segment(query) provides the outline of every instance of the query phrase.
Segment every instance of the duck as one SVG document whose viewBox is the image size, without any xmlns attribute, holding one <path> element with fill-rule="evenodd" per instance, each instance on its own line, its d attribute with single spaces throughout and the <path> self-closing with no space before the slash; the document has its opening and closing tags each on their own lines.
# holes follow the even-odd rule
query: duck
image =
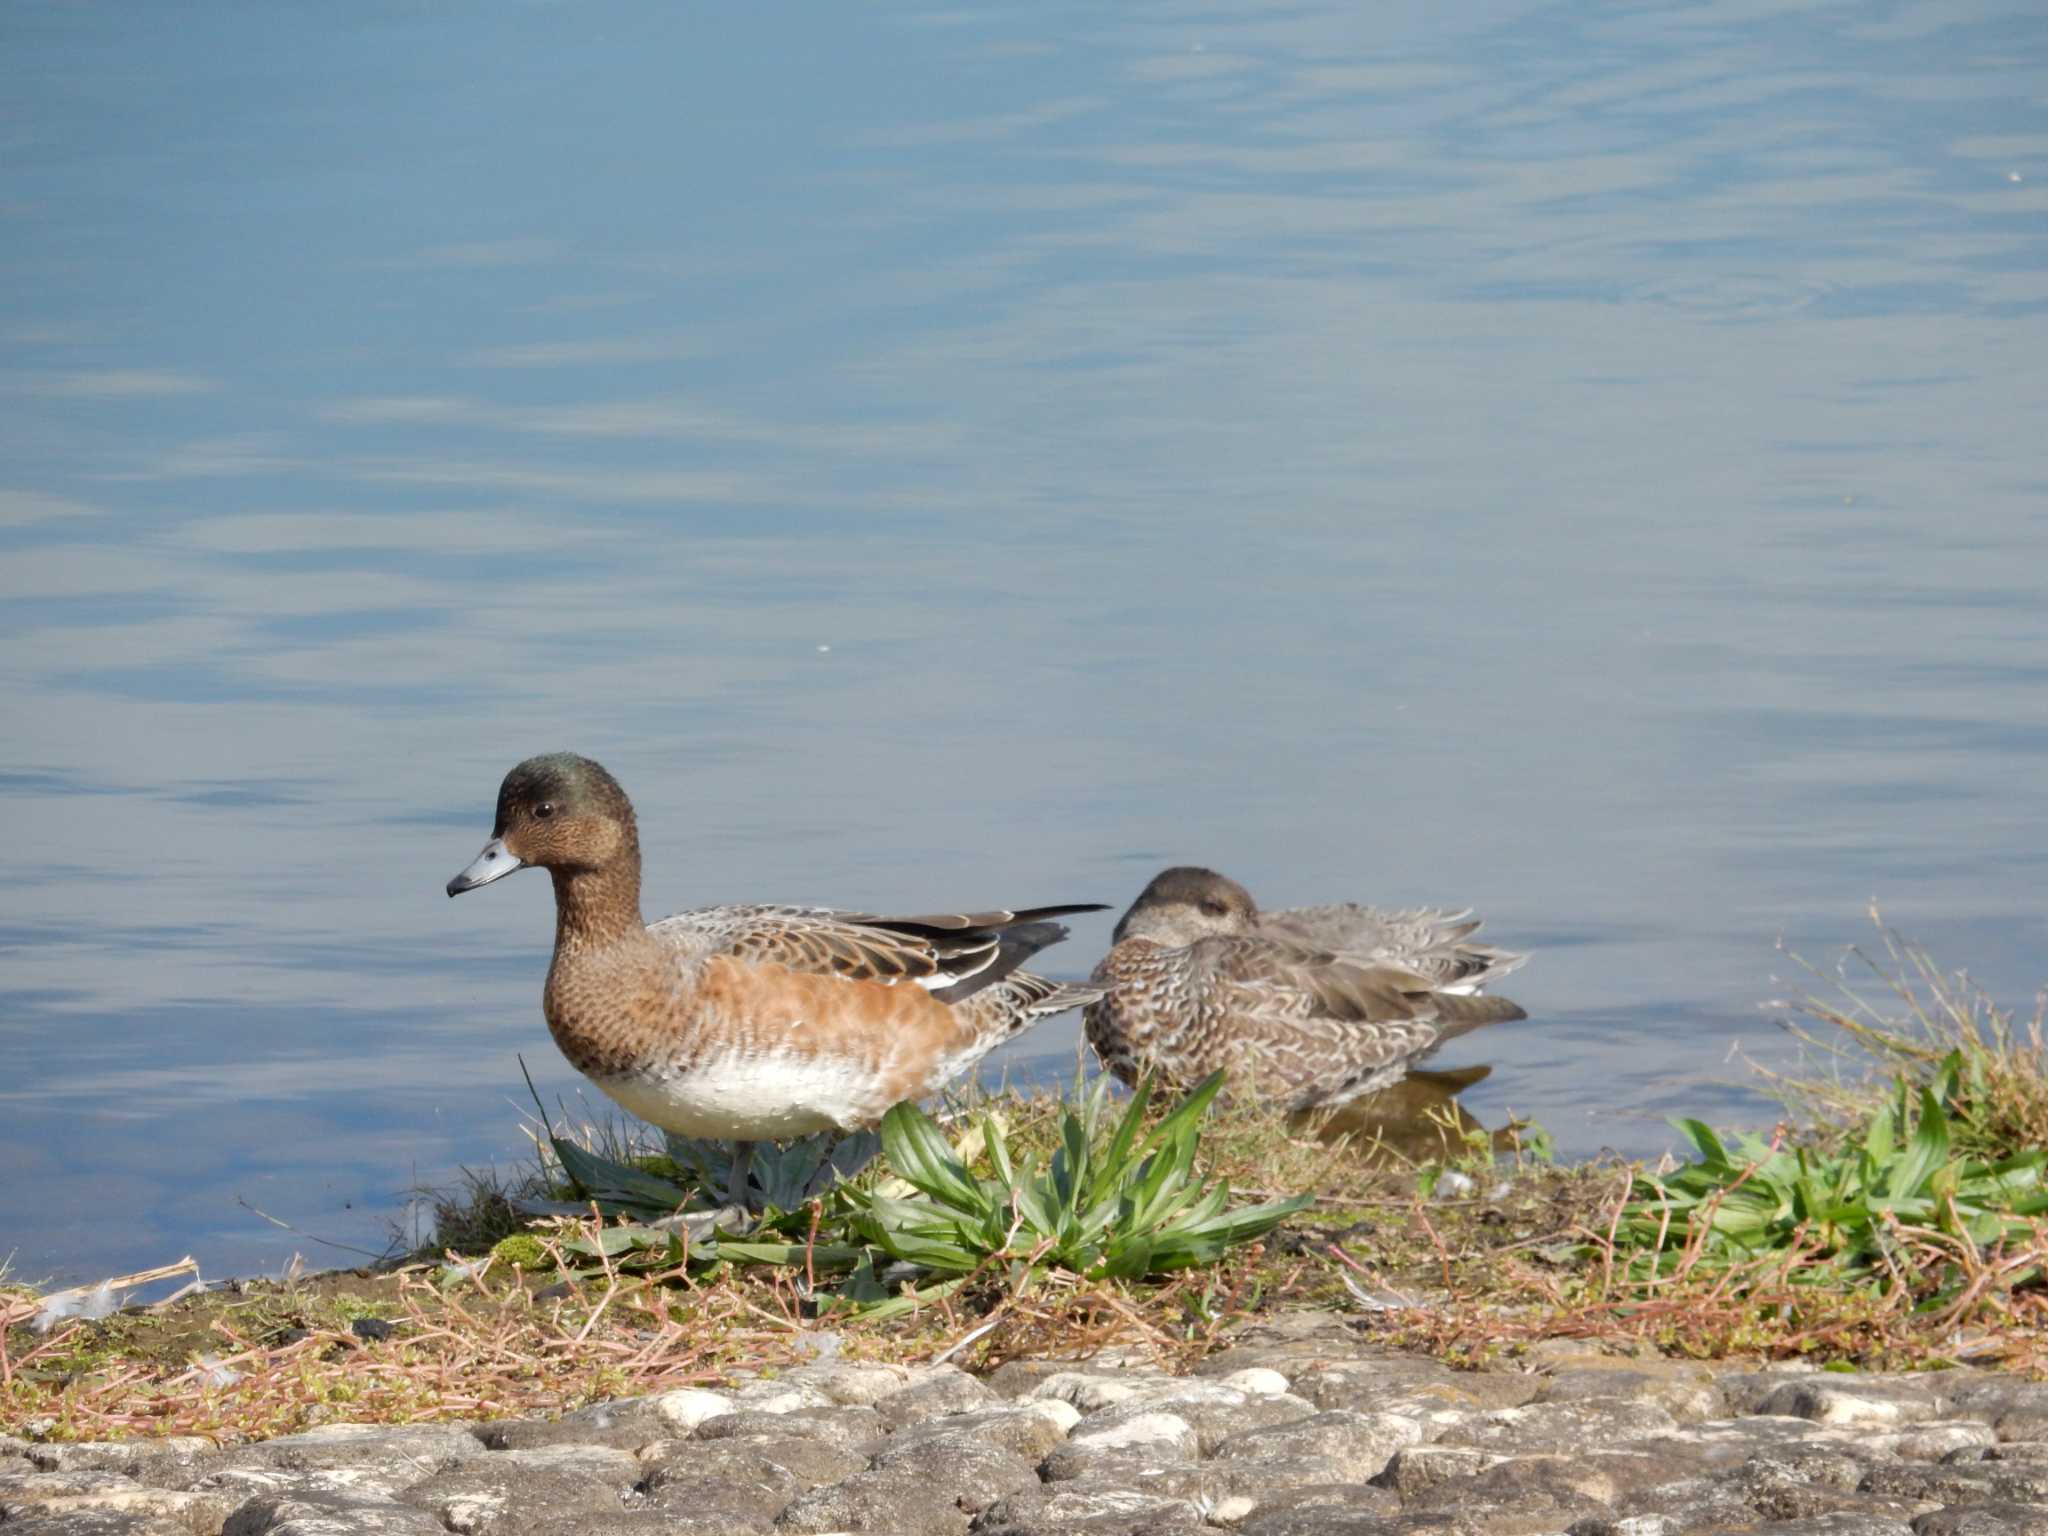
<svg viewBox="0 0 2048 1536">
<path fill-rule="evenodd" d="M 480 854 L 446 885 L 450 897 L 482 888 L 527 867 L 546 868 L 556 889 L 556 933 L 541 1004 L 552 1038 L 567 1060 L 620 1107 L 674 1135 L 735 1143 L 729 1200 L 745 1207 L 753 1143 L 871 1127 L 896 1103 L 925 1097 L 964 1074 L 992 1048 L 1045 1018 L 1099 999 L 1101 987 L 1052 980 L 1021 970 L 1024 961 L 1068 935 L 1059 917 L 1108 909 L 1102 902 L 897 917 L 811 906 L 764 903 L 700 907 L 647 923 L 641 913 L 642 860 L 634 806 L 614 776 L 593 759 L 560 751 L 519 762 L 501 780 L 492 835 Z"/>
<path fill-rule="evenodd" d="M 1110 949 L 1090 978 L 1105 994 L 1084 1009 L 1085 1036 L 1108 1072 L 1130 1085 L 1147 1076 L 1166 1087 L 1186 1089 L 1220 1069 L 1233 1097 L 1276 1106 L 1291 1114 L 1335 1108 L 1390 1086 L 1446 1040 L 1482 1025 L 1528 1017 L 1519 1004 L 1481 991 L 1528 958 L 1472 940 L 1480 925 L 1469 913 L 1426 908 L 1387 910 L 1349 903 L 1262 912 L 1244 885 L 1205 867 L 1175 865 L 1153 878 L 1116 924 Z"/>
</svg>

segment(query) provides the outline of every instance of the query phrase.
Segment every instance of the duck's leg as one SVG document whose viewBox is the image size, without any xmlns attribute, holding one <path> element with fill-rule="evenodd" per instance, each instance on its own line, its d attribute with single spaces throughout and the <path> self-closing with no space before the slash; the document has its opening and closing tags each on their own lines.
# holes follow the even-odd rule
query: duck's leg
<svg viewBox="0 0 2048 1536">
<path fill-rule="evenodd" d="M 738 1206 L 743 1210 L 751 1210 L 750 1191 L 750 1176 L 753 1157 L 754 1143 L 750 1141 L 740 1141 L 734 1144 L 734 1153 L 727 1191 L 727 1202 Z"/>
</svg>

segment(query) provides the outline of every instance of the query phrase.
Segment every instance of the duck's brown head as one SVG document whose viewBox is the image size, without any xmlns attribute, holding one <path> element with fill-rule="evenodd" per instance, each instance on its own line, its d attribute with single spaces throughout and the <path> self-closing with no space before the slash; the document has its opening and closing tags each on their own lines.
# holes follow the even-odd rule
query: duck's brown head
<svg viewBox="0 0 2048 1536">
<path fill-rule="evenodd" d="M 1116 926 L 1112 942 L 1139 938 L 1167 947 L 1182 947 L 1211 936 L 1249 933 L 1257 917 L 1257 907 L 1248 891 L 1236 882 L 1210 869 L 1192 866 L 1176 866 L 1163 871 L 1150 882 Z"/>
<path fill-rule="evenodd" d="M 532 757 L 511 769 L 500 786 L 493 837 L 476 860 L 447 884 L 450 897 L 480 887 L 528 865 L 562 872 L 601 870 L 638 856 L 637 829 L 631 802 L 617 782 L 598 762 L 567 752 Z"/>
</svg>

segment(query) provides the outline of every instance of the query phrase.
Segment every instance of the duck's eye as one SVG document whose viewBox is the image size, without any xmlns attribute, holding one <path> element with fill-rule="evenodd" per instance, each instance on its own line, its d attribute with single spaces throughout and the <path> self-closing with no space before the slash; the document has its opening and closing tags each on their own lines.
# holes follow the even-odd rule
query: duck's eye
<svg viewBox="0 0 2048 1536">
<path fill-rule="evenodd" d="M 534 815 L 541 820 L 551 817 L 555 812 L 557 808 L 553 802 L 540 802 L 534 808 Z"/>
<path fill-rule="evenodd" d="M 1210 899 L 1200 902 L 1200 909 L 1206 915 L 1213 917 L 1221 917 L 1226 915 L 1228 910 L 1226 905 L 1218 900 Z"/>
</svg>

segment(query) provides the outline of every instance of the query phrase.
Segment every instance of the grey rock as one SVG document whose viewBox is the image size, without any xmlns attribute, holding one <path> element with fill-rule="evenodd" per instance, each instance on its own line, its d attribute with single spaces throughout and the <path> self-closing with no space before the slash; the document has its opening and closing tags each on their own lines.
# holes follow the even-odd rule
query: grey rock
<svg viewBox="0 0 2048 1536">
<path fill-rule="evenodd" d="M 1291 1395 L 1261 1396 L 1203 1382 L 1174 1383 L 1088 1415 L 1072 1433 L 1078 1438 L 1093 1438 L 1152 1413 L 1165 1413 L 1187 1424 L 1195 1432 L 1198 1454 L 1209 1456 L 1222 1441 L 1250 1430 L 1267 1428 L 1311 1417 L 1317 1410 L 1303 1399 Z"/>
<path fill-rule="evenodd" d="M 1282 1462 L 1301 1457 L 1322 1458 L 1337 1465 L 1341 1474 L 1332 1481 L 1366 1483 L 1381 1474 L 1397 1450 L 1419 1443 L 1422 1432 L 1412 1420 L 1389 1414 L 1375 1414 L 1339 1409 L 1280 1425 L 1247 1431 L 1226 1439 L 1215 1448 L 1216 1458 L 1227 1461 Z"/>
<path fill-rule="evenodd" d="M 391 1486 L 406 1487 L 460 1462 L 487 1454 L 467 1427 L 338 1424 L 241 1447 L 221 1455 L 222 1466 L 257 1467 L 293 1472 L 340 1470 L 370 1473 Z"/>
<path fill-rule="evenodd" d="M 880 1399 L 874 1404 L 886 1426 L 893 1430 L 944 1415 L 971 1412 L 999 1401 L 997 1395 L 976 1378 L 954 1366 L 929 1367 L 908 1385 Z"/>
<path fill-rule="evenodd" d="M 1334 1482 L 1311 1482 L 1254 1492 L 1250 1495 L 1251 1509 L 1246 1513 L 1264 1517 L 1287 1511 L 1328 1509 L 1342 1511 L 1354 1516 L 1392 1517 L 1400 1513 L 1403 1501 L 1392 1489 L 1375 1485 Z"/>
<path fill-rule="evenodd" d="M 1748 1412 L 1799 1417 L 1834 1426 L 1882 1429 L 1938 1417 L 1941 1403 L 1923 1378 L 1861 1377 L 1828 1373 L 1817 1376 L 1780 1382 L 1747 1408 Z"/>
<path fill-rule="evenodd" d="M 971 1517 L 941 1489 L 926 1485 L 915 1473 L 906 1469 L 883 1473 L 868 1471 L 799 1497 L 783 1510 L 773 1528 L 778 1531 L 805 1533 L 844 1532 L 886 1532 L 898 1536 L 965 1536 Z"/>
<path fill-rule="evenodd" d="M 165 1437 L 154 1439 L 141 1438 L 119 1441 L 55 1442 L 25 1446 L 24 1456 L 34 1469 L 45 1471 L 104 1471 L 118 1473 L 150 1486 L 168 1488 L 190 1487 L 208 1473 L 219 1454 L 212 1442 L 198 1437 Z"/>
<path fill-rule="evenodd" d="M 559 1445 L 597 1445 L 633 1453 L 673 1432 L 650 1413 L 612 1414 L 598 1422 L 571 1419 L 545 1420 L 537 1419 L 500 1421 L 479 1426 L 474 1432 L 481 1444 L 494 1451 L 543 1449 Z"/>
<path fill-rule="evenodd" d="M 760 1506 L 765 1517 L 772 1517 L 800 1493 L 840 1481 L 868 1467 L 867 1458 L 827 1440 L 794 1437 L 667 1442 L 662 1446 L 675 1454 L 644 1462 L 646 1492 L 664 1508 L 687 1509 L 693 1499 L 716 1497 L 722 1503 L 740 1504 L 716 1492 L 720 1485 L 730 1484 L 760 1493 L 747 1507 Z"/>
<path fill-rule="evenodd" d="M 1003 1403 L 995 1408 L 928 1420 L 897 1431 L 877 1448 L 877 1465 L 902 1456 L 910 1446 L 922 1445 L 992 1445 L 1015 1454 L 1035 1464 L 1066 1439 L 1074 1412 L 1062 1403 L 1041 1402 L 1022 1404 Z"/>
<path fill-rule="evenodd" d="M 198 1536 L 212 1536 L 235 1505 L 223 1495 L 148 1487 L 121 1473 L 97 1470 L 10 1472 L 0 1476 L 0 1522 L 11 1534 L 17 1525 L 33 1519 L 73 1519 L 89 1515 L 97 1519 L 116 1516 L 179 1528 Z"/>
<path fill-rule="evenodd" d="M 195 1536 L 194 1527 L 174 1517 L 142 1514 L 108 1509 L 89 1509 L 74 1512 L 45 1514 L 9 1521 L 5 1527 L 10 1536 Z"/>
<path fill-rule="evenodd" d="M 1609 1518 L 1596 1516 L 1579 1519 L 1566 1529 L 1566 1536 L 1682 1536 L 1684 1528 L 1678 1519 L 1667 1514 Z"/>
<path fill-rule="evenodd" d="M 1556 1454 L 1518 1457 L 1498 1462 L 1469 1476 L 1447 1479 L 1419 1496 L 1407 1499 L 1404 1507 L 1429 1510 L 1480 1506 L 1491 1508 L 1509 1506 L 1533 1516 L 1541 1513 L 1546 1530 L 1559 1528 L 1581 1518 L 1608 1513 L 1621 1498 L 1640 1489 L 1673 1483 L 1675 1468 L 1663 1457 L 1596 1451 L 1570 1455 Z"/>
<path fill-rule="evenodd" d="M 1103 1531 L 1157 1528 L 1166 1521 L 1199 1530 L 1203 1522 L 1203 1511 L 1195 1500 L 1161 1497 L 1149 1492 L 1067 1484 L 1027 1487 L 996 1501 L 974 1524 L 975 1536 L 1035 1536 L 1076 1530 Z"/>
<path fill-rule="evenodd" d="M 830 1404 L 852 1406 L 871 1406 L 917 1382 L 920 1373 L 908 1367 L 890 1364 L 833 1360 L 800 1367 L 784 1373 L 784 1380 L 814 1387 Z"/>
<path fill-rule="evenodd" d="M 1422 1536 L 1426 1533 L 1452 1531 L 1436 1516 L 1423 1516 L 1419 1521 L 1407 1516 L 1377 1514 L 1368 1509 L 1333 1505 L 1313 1505 L 1294 1508 L 1255 1511 L 1239 1528 L 1243 1536 Z M 1460 1531 L 1457 1536 L 1469 1536 L 1469 1531 Z"/>
<path fill-rule="evenodd" d="M 879 1443 L 888 1431 L 879 1413 L 873 1407 L 830 1405 L 777 1413 L 743 1410 L 702 1422 L 693 1433 L 697 1440 L 811 1438 L 852 1450 Z"/>
<path fill-rule="evenodd" d="M 1903 1522 L 1854 1512 L 1839 1512 L 1797 1519 L 1769 1522 L 1763 1525 L 1743 1528 L 1774 1536 L 1913 1536 L 1914 1527 Z"/>
<path fill-rule="evenodd" d="M 970 1514 L 978 1514 L 1004 1495 L 1038 1482 L 1038 1474 L 1030 1459 L 994 1443 L 962 1443 L 939 1439 L 929 1439 L 887 1448 L 875 1458 L 870 1475 L 882 1478 L 908 1476 L 926 1487 L 941 1490 L 951 1503 Z"/>
<path fill-rule="evenodd" d="M 1858 1485 L 1861 1491 L 1940 1505 L 2000 1502 L 2048 1503 L 2048 1465 L 1984 1461 L 1964 1464 L 1935 1464 L 1899 1462 L 1875 1462 L 1868 1467 Z"/>
<path fill-rule="evenodd" d="M 1588 1446 L 1606 1446 L 1668 1434 L 1678 1427 L 1670 1412 L 1652 1402 L 1607 1398 L 1535 1403 L 1519 1407 L 1502 1408 L 1470 1417 L 1448 1428 L 1440 1437 L 1442 1444 L 1471 1446 L 1512 1455 L 1558 1452 L 1567 1453 Z"/>
<path fill-rule="evenodd" d="M 1077 1369 L 1074 1361 L 1018 1359 L 1005 1362 L 982 1381 L 996 1396 L 1013 1399 L 1029 1396 L 1037 1386 L 1050 1377 Z"/>
<path fill-rule="evenodd" d="M 1405 1502 L 1418 1503 L 1434 1489 L 1448 1482 L 1470 1478 L 1503 1459 L 1497 1455 L 1474 1448 L 1433 1445 L 1415 1445 L 1397 1450 L 1374 1482 L 1392 1490 Z"/>
<path fill-rule="evenodd" d="M 570 1466 L 553 1467 L 528 1463 L 516 1452 L 471 1460 L 436 1474 L 406 1490 L 398 1501 L 432 1514 L 441 1525 L 458 1536 L 530 1536 L 536 1526 L 549 1518 L 621 1512 L 620 1492 L 608 1480 Z"/>
<path fill-rule="evenodd" d="M 1071 1444 L 1098 1450 L 1119 1450 L 1144 1446 L 1162 1461 L 1193 1460 L 1199 1455 L 1200 1437 L 1189 1420 L 1175 1411 L 1138 1404 L 1130 1411 L 1110 1410 L 1088 1416 L 1073 1427 L 1068 1436 Z"/>
<path fill-rule="evenodd" d="M 1295 1392 L 1319 1409 L 1349 1408 L 1364 1411 L 1386 1410 L 1398 1404 L 1463 1413 L 1475 1410 L 1518 1407 L 1534 1400 L 1544 1387 L 1543 1378 L 1506 1372 L 1458 1372 L 1436 1361 L 1401 1356 L 1371 1356 L 1318 1363 L 1291 1376 Z"/>
<path fill-rule="evenodd" d="M 1718 1416 L 1722 1410 L 1722 1395 L 1712 1382 L 1711 1374 L 1696 1366 L 1676 1368 L 1616 1364 L 1612 1366 L 1567 1368 L 1550 1374 L 1534 1401 L 1546 1403 L 1612 1398 L 1654 1402 L 1681 1423 L 1699 1421 Z"/>
<path fill-rule="evenodd" d="M 2048 1440 L 2035 1441 L 2004 1441 L 1982 1451 L 1979 1456 L 1970 1456 L 1966 1453 L 1957 1453 L 1959 1459 L 1978 1459 L 2048 1463 Z"/>
<path fill-rule="evenodd" d="M 429 1512 L 394 1501 L 314 1491 L 259 1496 L 241 1505 L 226 1521 L 220 1536 L 446 1536 L 440 1521 Z"/>
<path fill-rule="evenodd" d="M 1920 1461 L 1940 1461 L 1951 1458 L 1974 1459 L 1965 1453 L 1985 1451 L 1998 1443 L 1998 1437 L 1992 1426 L 1971 1420 L 1926 1421 L 1904 1430 L 1869 1437 L 1862 1446 L 1866 1453 Z"/>
<path fill-rule="evenodd" d="M 765 1523 L 752 1526 L 733 1523 L 702 1526 L 680 1521 L 664 1512 L 648 1509 L 635 1509 L 618 1513 L 574 1514 L 551 1514 L 537 1521 L 530 1531 L 530 1536 L 760 1536 L 771 1528 Z"/>
<path fill-rule="evenodd" d="M 1949 1507 L 1922 1516 L 1909 1527 L 1915 1536 L 2048 1536 L 2048 1509 L 2036 1504 L 1999 1501 L 1967 1507 Z"/>
</svg>

